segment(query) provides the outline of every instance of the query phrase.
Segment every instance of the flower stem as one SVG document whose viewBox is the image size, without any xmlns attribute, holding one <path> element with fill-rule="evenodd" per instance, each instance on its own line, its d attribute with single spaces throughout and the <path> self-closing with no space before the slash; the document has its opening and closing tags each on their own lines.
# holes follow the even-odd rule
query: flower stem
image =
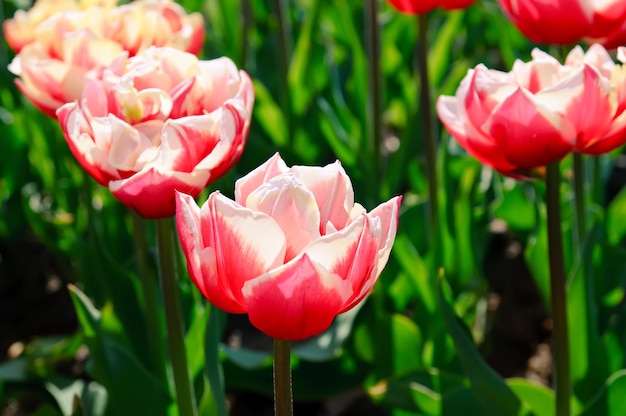
<svg viewBox="0 0 626 416">
<path fill-rule="evenodd" d="M 368 0 L 365 9 L 366 41 L 368 68 L 368 93 L 366 113 L 370 123 L 369 129 L 370 133 L 369 144 L 369 156 L 373 166 L 373 170 L 372 174 L 375 181 L 379 185 L 381 177 L 380 170 L 380 159 L 379 154 L 381 146 L 382 136 L 382 100 L 380 58 L 380 32 L 378 22 L 378 4 L 377 0 Z M 377 190 L 380 186 L 376 186 Z"/>
<path fill-rule="evenodd" d="M 293 147 L 294 127 L 292 117 L 290 92 L 288 80 L 289 66 L 289 59 L 291 52 L 291 45 L 290 38 L 291 30 L 288 17 L 288 6 L 284 0 L 274 0 L 275 8 L 278 20 L 278 26 L 279 46 L 278 50 L 279 54 L 280 100 L 282 111 L 284 116 L 287 121 L 288 134 L 287 138 L 289 147 L 293 152 Z"/>
<path fill-rule="evenodd" d="M 158 292 L 156 279 L 151 274 L 148 265 L 148 261 L 145 220 L 132 210 L 131 214 L 133 229 L 133 239 L 137 261 L 137 270 L 141 285 L 143 296 L 143 305 L 147 330 L 147 334 L 149 361 L 153 369 L 159 380 L 166 381 L 164 353 L 162 349 L 162 340 L 160 328 L 161 322 L 161 317 L 158 306 Z"/>
<path fill-rule="evenodd" d="M 566 287 L 561 226 L 560 185 L 560 179 L 559 162 L 555 162 L 547 166 L 546 188 L 547 192 L 547 214 L 551 295 L 553 323 L 554 377 L 554 381 L 556 393 L 556 416 L 570 416 L 570 399 L 571 391 L 569 345 L 566 303 Z"/>
<path fill-rule="evenodd" d="M 577 250 L 579 255 L 582 255 L 582 251 L 586 233 L 586 217 L 585 219 L 586 205 L 584 187 L 585 173 L 583 156 L 579 153 L 576 152 L 573 154 L 574 188 L 575 208 L 576 212 Z"/>
<path fill-rule="evenodd" d="M 168 345 L 171 359 L 179 413 L 182 416 L 196 416 L 196 409 L 192 383 L 188 370 L 184 340 L 184 326 L 180 303 L 174 251 L 172 218 L 157 220 L 157 241 L 158 245 L 161 286 L 164 302 Z"/>
<path fill-rule="evenodd" d="M 420 75 L 420 101 L 419 108 L 422 118 L 422 126 L 426 153 L 427 171 L 429 186 L 429 221 L 431 229 L 431 241 L 433 253 L 433 260 L 434 270 L 436 271 L 442 266 L 442 262 L 440 249 L 439 226 L 438 182 L 437 175 L 437 144 L 434 136 L 431 106 L 431 101 L 427 55 L 428 42 L 427 38 L 428 24 L 428 13 L 418 14 L 419 35 L 417 49 L 418 66 Z"/>
<path fill-rule="evenodd" d="M 290 361 L 290 341 L 284 340 L 274 339 L 274 400 L 275 416 L 293 416 L 292 395 L 292 385 Z"/>
</svg>

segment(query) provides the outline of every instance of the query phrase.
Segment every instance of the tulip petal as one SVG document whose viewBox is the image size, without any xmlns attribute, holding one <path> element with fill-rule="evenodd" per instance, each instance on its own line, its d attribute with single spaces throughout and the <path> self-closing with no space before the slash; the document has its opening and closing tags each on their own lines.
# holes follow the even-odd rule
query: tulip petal
<svg viewBox="0 0 626 416">
<path fill-rule="evenodd" d="M 342 313 L 355 305 L 354 299 L 361 294 L 363 287 L 372 274 L 375 267 L 381 236 L 381 222 L 379 217 L 372 218 L 367 215 L 363 215 L 345 228 L 333 234 L 324 236 L 310 244 L 304 251 L 316 264 L 320 264 L 331 273 L 339 276 L 351 284 L 353 292 L 351 296 L 341 308 Z"/>
<path fill-rule="evenodd" d="M 549 164 L 560 159 L 573 149 L 577 133 L 572 124 L 566 119 L 547 109 L 525 90 L 520 88 L 508 97 L 494 112 L 492 116 L 487 122 L 485 128 L 498 143 L 499 147 L 507 160 L 520 167 L 529 169 Z"/>
<path fill-rule="evenodd" d="M 161 145 L 168 160 L 160 162 L 175 170 L 186 172 L 191 172 L 196 169 L 211 170 L 216 166 L 198 166 L 203 159 L 209 156 L 219 161 L 225 161 L 224 157 L 230 148 L 230 143 L 221 147 L 219 153 L 213 154 L 221 139 L 232 141 L 236 133 L 233 128 L 222 135 L 224 129 L 220 130 L 220 123 L 233 125 L 228 114 L 224 114 L 225 121 L 220 113 L 214 113 L 201 116 L 191 116 L 180 119 L 169 119 L 165 121 L 161 137 Z"/>
<path fill-rule="evenodd" d="M 201 255 L 203 251 L 202 242 L 202 231 L 200 227 L 200 209 L 191 195 L 184 194 L 176 191 L 176 228 L 180 242 L 187 264 L 187 271 L 193 282 L 203 295 L 213 304 L 225 310 L 239 312 L 243 312 L 243 308 L 234 300 L 225 295 L 216 297 L 214 281 L 218 279 L 214 274 L 202 275 L 202 269 L 203 265 L 210 272 L 214 270 L 215 256 L 211 256 L 207 254 Z"/>
<path fill-rule="evenodd" d="M 291 171 L 295 173 L 306 188 L 310 190 L 314 195 L 318 205 L 320 214 L 320 232 L 324 232 L 326 228 L 326 224 L 329 220 L 334 225 L 335 229 L 339 230 L 345 227 L 351 210 L 354 204 L 354 194 L 351 182 L 345 171 L 338 160 L 336 162 L 323 167 L 311 166 L 292 166 Z"/>
<path fill-rule="evenodd" d="M 334 318 L 343 304 L 353 293 L 350 283 L 329 272 L 323 267 L 311 260 L 308 255 L 304 254 L 260 277 L 246 282 L 242 291 L 247 302 L 249 318 L 252 324 L 270 337 L 287 340 L 299 340 L 315 336 L 329 328 Z"/>
<path fill-rule="evenodd" d="M 288 168 L 282 159 L 279 153 L 275 153 L 271 158 L 255 169 L 235 182 L 235 201 L 244 206 L 246 206 L 246 201 L 250 193 L 272 178 L 286 172 Z"/>
<path fill-rule="evenodd" d="M 272 217 L 282 229 L 286 237 L 287 249 L 285 258 L 286 262 L 298 255 L 309 243 L 320 237 L 320 214 L 313 194 L 299 183 L 295 176 L 289 175 L 282 175 L 272 179 L 261 186 L 248 196 L 246 206 L 255 211 L 263 212 Z"/>
<path fill-rule="evenodd" d="M 110 180 L 119 178 L 118 173 L 113 169 L 106 168 L 107 164 L 106 159 L 107 157 L 108 145 L 103 148 L 98 147 L 94 141 L 94 132 L 85 115 L 80 109 L 77 102 L 64 104 L 57 112 L 57 117 L 64 133 L 64 136 L 72 153 L 82 167 L 98 182 L 102 185 L 107 186 Z"/>
<path fill-rule="evenodd" d="M 372 289 L 377 280 L 388 261 L 389 256 L 395 239 L 399 216 L 399 211 L 402 197 L 396 197 L 386 202 L 381 204 L 367 215 L 372 218 L 379 218 L 381 226 L 381 235 L 378 241 L 379 243 L 374 268 L 364 281 L 360 289 L 349 302 L 342 308 L 342 313 L 347 311 L 355 306 L 365 298 Z"/>
<path fill-rule="evenodd" d="M 209 176 L 209 172 L 201 171 L 189 173 L 161 171 L 153 167 L 136 173 L 125 179 L 115 180 L 110 181 L 108 185 L 110 190 L 122 203 L 135 210 L 145 218 L 155 219 L 173 216 L 175 212 L 175 191 L 197 196 L 204 188 Z"/>
<path fill-rule="evenodd" d="M 517 169 L 517 166 L 508 161 L 505 157 L 495 141 L 491 138 L 487 136 L 469 122 L 466 117 L 463 105 L 458 97 L 440 96 L 437 101 L 436 108 L 440 119 L 446 128 L 450 133 L 464 149 L 481 162 L 488 165 L 505 174 L 509 174 Z"/>
<path fill-rule="evenodd" d="M 246 303 L 241 292 L 241 288 L 247 281 L 258 277 L 283 264 L 286 250 L 286 242 L 284 234 L 276 222 L 265 214 L 250 210 L 223 196 L 218 192 L 214 192 L 201 209 L 202 247 L 211 249 L 210 256 L 216 258 L 210 262 L 211 266 L 203 264 L 202 269 L 205 276 L 214 275 L 213 282 L 204 282 L 214 285 L 217 293 L 224 292 L 242 308 L 240 312 L 244 311 Z"/>
</svg>

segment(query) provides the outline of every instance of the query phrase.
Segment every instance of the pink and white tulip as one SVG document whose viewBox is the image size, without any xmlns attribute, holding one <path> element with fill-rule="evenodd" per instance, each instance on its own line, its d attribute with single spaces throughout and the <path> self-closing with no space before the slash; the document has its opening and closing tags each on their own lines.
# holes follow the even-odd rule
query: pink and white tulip
<svg viewBox="0 0 626 416">
<path fill-rule="evenodd" d="M 242 153 L 248 133 L 254 98 L 252 82 L 246 73 L 237 69 L 233 62 L 226 58 L 200 62 L 195 55 L 169 48 L 152 47 L 130 59 L 127 52 L 122 53 L 103 71 L 102 80 L 89 80 L 79 101 L 66 104 L 58 110 L 57 116 L 72 152 L 82 166 L 101 184 L 107 186 L 118 199 L 146 218 L 161 218 L 173 215 L 175 211 L 174 190 L 195 195 L 234 165 Z"/>
<path fill-rule="evenodd" d="M 617 69 L 601 46 L 595 46 L 585 58 L 580 49 L 575 49 L 570 55 L 567 65 L 561 65 L 556 59 L 537 49 L 532 52 L 533 59 L 527 63 L 517 61 L 509 73 L 487 69 L 483 64 L 469 70 L 454 96 L 440 96 L 437 103 L 437 110 L 440 118 L 446 128 L 462 147 L 479 160 L 504 174 L 519 178 L 530 176 L 533 169 L 544 166 L 560 159 L 572 151 L 598 154 L 618 146 L 626 140 L 623 136 L 624 84 L 621 66 Z"/>
<path fill-rule="evenodd" d="M 151 46 L 169 46 L 196 54 L 201 48 L 204 36 L 204 22 L 199 12 L 186 15 L 181 6 L 169 0 L 140 0 L 114 8 L 101 7 L 97 5 L 80 10 L 69 11 L 55 14 L 37 25 L 33 41 L 25 45 L 9 66 L 9 70 L 19 77 L 16 81 L 18 87 L 26 97 L 45 113 L 52 117 L 61 105 L 79 99 L 82 89 L 89 79 L 99 79 L 104 69 L 122 51 L 127 51 L 131 57 Z"/>
<path fill-rule="evenodd" d="M 314 336 L 326 330 L 336 315 L 350 310 L 367 296 L 387 262 L 396 232 L 401 197 L 396 197 L 380 205 L 369 213 L 360 205 L 354 203 L 353 190 L 349 179 L 339 162 L 322 167 L 294 166 L 289 169 L 277 153 L 261 166 L 236 182 L 234 201 L 217 192 L 212 193 L 200 209 L 191 196 L 178 193 L 176 221 L 178 232 L 192 280 L 206 298 L 216 306 L 230 313 L 248 313 L 251 323 L 264 333 L 276 339 L 298 340 Z"/>
<path fill-rule="evenodd" d="M 112 8 L 117 4 L 117 0 L 38 0 L 29 11 L 18 10 L 12 18 L 8 19 L 3 22 L 3 32 L 6 40 L 12 50 L 17 53 L 26 45 L 35 41 L 36 37 L 37 27 L 48 18 L 58 13 L 80 10 L 88 8 L 92 6 L 101 6 L 107 8 Z"/>
<path fill-rule="evenodd" d="M 586 65 L 592 66 L 605 79 L 610 80 L 611 88 L 608 98 L 609 105 L 595 102 L 593 96 L 589 95 L 584 98 L 584 104 L 591 108 L 607 108 L 609 112 L 595 122 L 606 127 L 604 133 L 592 132 L 595 134 L 579 135 L 577 139 L 575 150 L 581 153 L 600 155 L 611 151 L 626 143 L 626 69 L 623 65 L 626 61 L 626 48 L 622 47 L 618 48 L 617 57 L 620 64 L 616 64 L 606 50 L 598 44 L 593 44 L 586 53 L 580 46 L 575 47 L 567 56 L 565 64 L 574 67 L 580 67 Z M 590 117 L 589 123 L 595 123 Z"/>
</svg>

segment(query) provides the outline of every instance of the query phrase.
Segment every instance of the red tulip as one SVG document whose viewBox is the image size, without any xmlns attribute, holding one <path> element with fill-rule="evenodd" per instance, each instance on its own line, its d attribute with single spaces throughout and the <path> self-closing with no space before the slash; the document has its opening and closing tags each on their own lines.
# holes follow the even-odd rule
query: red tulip
<svg viewBox="0 0 626 416">
<path fill-rule="evenodd" d="M 372 288 L 387 261 L 395 236 L 401 198 L 397 197 L 380 205 L 369 213 L 360 205 L 354 203 L 352 185 L 339 162 L 323 167 L 294 166 L 289 169 L 278 154 L 235 184 L 235 202 L 215 191 L 200 209 L 191 196 L 178 193 L 176 222 L 191 279 L 207 299 L 216 306 L 230 313 L 247 313 L 253 325 L 274 339 L 299 340 L 319 334 L 327 329 L 336 315 L 348 311 L 364 299 Z"/>
<path fill-rule="evenodd" d="M 564 45 L 577 42 L 587 38 L 598 39 L 607 37 L 617 30 L 626 19 L 626 2 L 621 0 L 609 0 L 605 1 L 591 0 L 497 0 L 505 12 L 521 32 L 532 41 Z"/>
<path fill-rule="evenodd" d="M 466 8 L 476 1 L 474 0 L 388 0 L 389 3 L 398 10 L 404 13 L 411 14 L 420 14 L 425 13 L 437 7 L 441 7 L 448 10 L 459 9 Z"/>
<path fill-rule="evenodd" d="M 100 81 L 90 80 L 85 87 L 80 101 L 66 104 L 58 110 L 57 115 L 71 150 L 81 165 L 101 184 L 107 186 L 118 199 L 146 218 L 160 218 L 173 215 L 175 211 L 174 191 L 178 190 L 195 195 L 229 169 L 240 157 L 248 134 L 254 95 L 252 83 L 245 72 L 237 70 L 233 62 L 226 58 L 200 62 L 196 56 L 170 48 L 156 48 L 152 47 L 130 59 L 124 52 L 106 68 Z"/>
<path fill-rule="evenodd" d="M 552 57 L 538 50 L 533 51 L 533 60 L 528 63 L 516 62 L 511 72 L 507 73 L 488 69 L 482 65 L 470 70 L 458 89 L 455 96 L 440 96 L 437 103 L 437 111 L 442 122 L 459 144 L 480 161 L 507 175 L 521 177 L 530 175 L 532 169 L 540 167 L 560 159 L 573 150 L 597 154 L 614 148 L 623 143 L 625 95 L 622 71 L 617 69 L 601 47 L 597 44 L 585 57 L 580 49 L 575 49 L 570 55 L 567 65 L 562 65 Z"/>
</svg>

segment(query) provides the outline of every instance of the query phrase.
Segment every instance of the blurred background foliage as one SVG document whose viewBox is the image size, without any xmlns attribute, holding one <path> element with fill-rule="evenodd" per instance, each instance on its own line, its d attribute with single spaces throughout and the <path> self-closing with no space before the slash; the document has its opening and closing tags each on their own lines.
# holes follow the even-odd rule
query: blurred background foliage
<svg viewBox="0 0 626 416">
<path fill-rule="evenodd" d="M 380 53 L 383 99 L 381 147 L 375 150 L 371 120 L 364 1 L 280 0 L 181 0 L 186 11 L 200 11 L 206 19 L 205 59 L 227 55 L 254 78 L 256 100 L 248 144 L 238 165 L 197 199 L 203 202 L 213 189 L 232 196 L 235 180 L 278 152 L 290 164 L 328 164 L 339 158 L 354 183 L 355 199 L 369 209 L 394 195 L 405 195 L 398 234 L 389 263 L 370 298 L 359 309 L 340 317 L 326 334 L 294 346 L 293 363 L 295 402 L 330 402 L 338 397 L 361 397 L 382 414 L 456 415 L 461 414 L 552 414 L 550 337 L 548 269 L 542 187 L 501 177 L 468 156 L 439 125 L 438 136 L 440 224 L 427 224 L 428 195 L 419 103 L 419 75 L 416 62 L 417 20 L 379 2 Z M 0 404 L 5 414 L 175 414 L 168 388 L 150 371 L 132 230 L 134 220 L 129 211 L 86 175 L 72 157 L 56 121 L 43 116 L 16 89 L 7 67 L 13 56 L 3 41 L 0 45 L 0 353 Z M 569 307 L 576 414 L 626 414 L 619 397 L 626 395 L 624 289 L 626 282 L 626 220 L 626 191 L 621 191 L 624 161 L 619 152 L 588 163 L 589 232 L 583 258 L 574 257 L 570 184 L 563 184 L 563 226 L 569 269 Z M 211 357 L 219 357 L 224 367 L 225 385 L 235 408 L 250 393 L 271 397 L 271 342 L 252 329 L 245 318 L 213 315 L 223 321 L 223 334 L 205 332 L 212 312 L 190 282 L 181 261 L 180 291 L 185 311 L 189 362 L 202 415 L 218 411 L 207 385 L 213 374 L 204 370 Z M 464 11 L 430 13 L 428 65 L 433 96 L 453 94 L 468 69 L 482 63 L 491 68 L 509 70 L 515 59 L 527 60 L 533 47 L 505 18 L 494 0 L 481 0 Z M 430 229 L 441 235 L 445 276 L 438 276 L 432 264 Z M 2 20 L 12 16 L 17 8 L 29 8 L 29 2 L 2 0 Z M 156 271 L 153 225 L 147 222 L 149 269 Z M 563 177 L 570 177 L 571 161 L 562 164 Z"/>
</svg>

